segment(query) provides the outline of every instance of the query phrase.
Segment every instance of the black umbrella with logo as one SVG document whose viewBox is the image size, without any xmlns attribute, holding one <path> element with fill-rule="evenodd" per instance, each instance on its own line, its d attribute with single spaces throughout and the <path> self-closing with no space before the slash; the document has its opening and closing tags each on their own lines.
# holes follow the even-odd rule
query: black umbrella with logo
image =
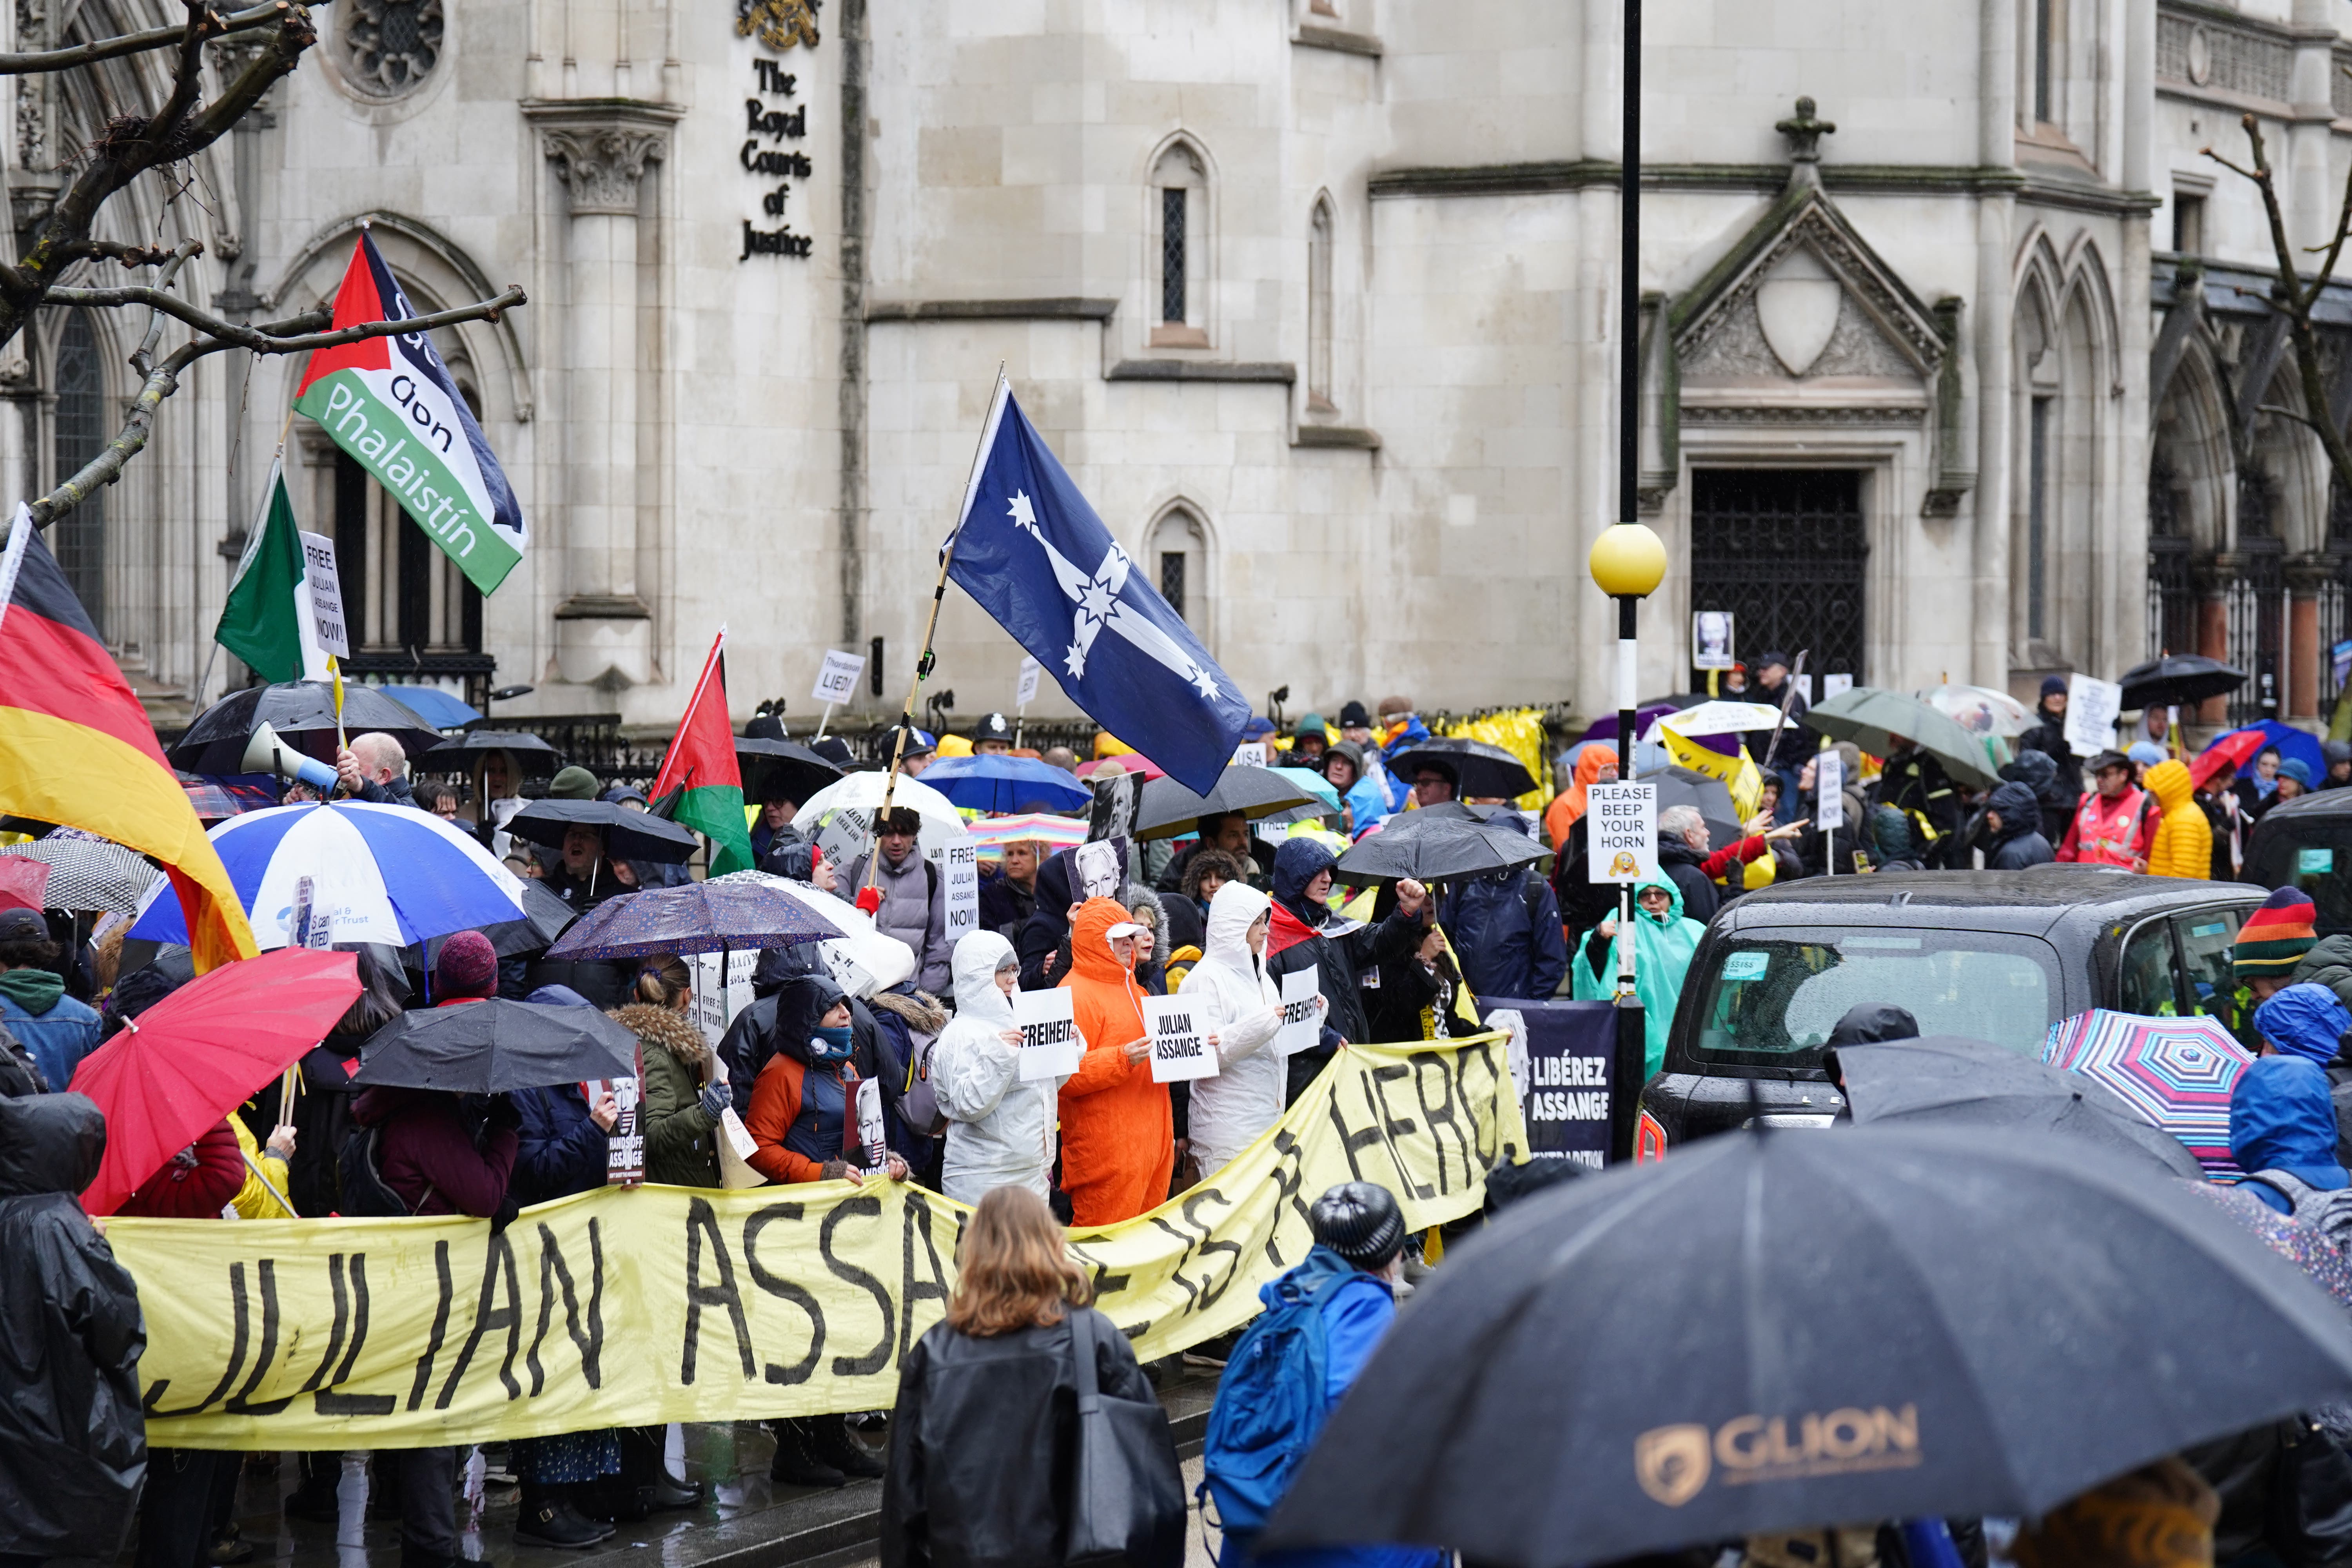
<svg viewBox="0 0 2352 1568">
<path fill-rule="evenodd" d="M 1727 1134 L 1677 1150 L 1661 1163 L 1614 1169 L 1525 1201 L 1424 1279 L 1328 1425 L 1265 1536 L 1265 1548 L 1378 1542 L 1444 1546 L 1483 1563 L 1562 1568 L 1831 1522 L 1947 1516 L 2041 1517 L 2069 1498 L 2150 1460 L 2352 1393 L 2352 1337 L 2334 1300 L 2183 1183 L 2052 1138 L 1973 1130 L 1860 1127 L 1838 1131 Z"/>
</svg>

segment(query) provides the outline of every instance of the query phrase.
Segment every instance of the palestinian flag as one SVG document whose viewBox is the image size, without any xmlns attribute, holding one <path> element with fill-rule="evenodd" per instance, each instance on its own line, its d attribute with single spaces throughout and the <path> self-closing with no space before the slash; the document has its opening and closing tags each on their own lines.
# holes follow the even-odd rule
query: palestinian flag
<svg viewBox="0 0 2352 1568">
<path fill-rule="evenodd" d="M 272 464 L 263 517 L 250 539 L 215 629 L 215 641 L 270 682 L 328 679 L 327 652 L 320 647 L 311 585 L 308 580 L 303 539 L 296 524 L 280 460 Z"/>
<path fill-rule="evenodd" d="M 257 952 L 244 910 L 220 859 L 162 751 L 151 723 L 21 504 L 0 561 L 0 812 L 82 829 L 145 854 L 163 867 L 187 911 L 194 963 L 199 973 Z"/>
<path fill-rule="evenodd" d="M 726 631 L 720 628 L 654 784 L 652 794 L 656 813 L 706 835 L 715 846 L 709 869 L 713 876 L 753 868 L 754 862 L 745 814 L 745 804 L 725 689 L 723 650 Z"/>
<path fill-rule="evenodd" d="M 339 446 L 399 500 L 408 514 L 484 595 L 495 590 L 529 548 L 528 530 L 505 475 L 425 332 L 373 339 L 313 353 L 294 405 L 320 425 Z M 332 324 L 335 329 L 417 315 L 367 234 L 362 233 L 336 299 Z"/>
</svg>

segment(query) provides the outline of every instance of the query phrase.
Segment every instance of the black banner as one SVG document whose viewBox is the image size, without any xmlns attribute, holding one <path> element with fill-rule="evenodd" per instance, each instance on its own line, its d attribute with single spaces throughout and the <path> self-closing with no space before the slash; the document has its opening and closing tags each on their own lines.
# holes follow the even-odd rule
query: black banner
<svg viewBox="0 0 2352 1568">
<path fill-rule="evenodd" d="M 1532 1158 L 1565 1158 L 1596 1170 L 1607 1162 L 1610 1146 L 1610 1093 L 1619 1010 L 1608 1002 L 1556 1000 L 1541 1002 L 1481 997 L 1482 1016 L 1498 1008 L 1517 1011 L 1523 1020 L 1527 1071 L 1522 1107 Z"/>
</svg>

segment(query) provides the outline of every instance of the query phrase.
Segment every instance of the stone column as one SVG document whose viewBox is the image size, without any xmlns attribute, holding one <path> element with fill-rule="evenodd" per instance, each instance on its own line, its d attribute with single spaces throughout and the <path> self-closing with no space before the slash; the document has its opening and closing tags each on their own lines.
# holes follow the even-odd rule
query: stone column
<svg viewBox="0 0 2352 1568">
<path fill-rule="evenodd" d="M 2198 654 L 2225 663 L 2229 658 L 2229 634 L 2230 592 L 2242 567 L 2242 557 L 2226 552 L 2212 557 L 2198 573 Z M 2229 696 L 2217 696 L 2192 706 L 2183 721 L 2210 726 L 2226 724 Z M 2247 670 L 2250 681 L 2254 672 Z"/>
<path fill-rule="evenodd" d="M 2326 584 L 2334 579 L 2339 562 L 2324 552 L 2293 557 L 2284 567 L 2289 599 L 2283 680 L 2285 720 L 2309 719 L 2318 717 L 2322 662 L 2326 651 L 2321 647 L 2318 596 Z"/>
<path fill-rule="evenodd" d="M 555 607 L 557 662 L 563 680 L 618 689 L 653 679 L 652 608 L 637 580 L 638 513 L 639 276 L 640 184 L 647 166 L 667 157 L 671 126 L 681 111 L 668 106 L 609 101 L 528 103 L 523 111 L 538 124 L 542 149 L 563 184 L 568 200 L 561 249 L 564 282 L 560 378 L 563 392 L 562 470 L 552 489 L 563 513 L 561 595 Z"/>
</svg>

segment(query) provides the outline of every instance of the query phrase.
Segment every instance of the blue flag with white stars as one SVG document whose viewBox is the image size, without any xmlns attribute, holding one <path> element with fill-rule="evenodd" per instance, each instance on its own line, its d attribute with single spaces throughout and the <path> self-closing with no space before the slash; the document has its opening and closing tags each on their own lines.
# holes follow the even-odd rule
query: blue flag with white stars
<svg viewBox="0 0 2352 1568">
<path fill-rule="evenodd" d="M 1203 795 L 1213 787 L 1238 745 L 1251 709 L 1237 687 L 1117 542 L 1023 413 L 1001 376 L 951 548 L 950 575 L 1049 672 L 1081 710 L 1186 786 Z"/>
</svg>

